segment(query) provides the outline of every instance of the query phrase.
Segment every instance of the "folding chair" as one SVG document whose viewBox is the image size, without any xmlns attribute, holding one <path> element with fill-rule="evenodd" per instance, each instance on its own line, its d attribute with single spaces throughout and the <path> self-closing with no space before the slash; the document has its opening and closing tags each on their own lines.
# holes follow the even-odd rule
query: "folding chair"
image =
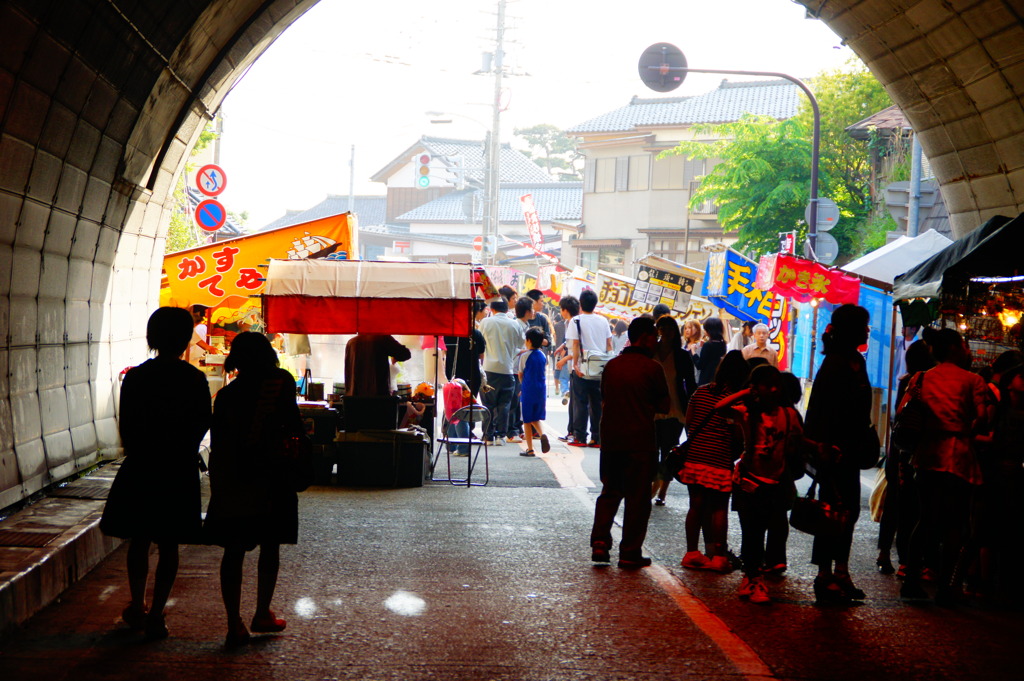
<svg viewBox="0 0 1024 681">
<path fill-rule="evenodd" d="M 458 437 L 450 436 L 448 431 L 449 421 L 447 417 L 443 419 L 436 453 L 431 464 L 431 481 L 447 481 L 454 485 L 485 486 L 489 481 L 489 461 L 486 441 L 475 436 L 473 429 L 476 424 L 480 424 L 482 434 L 487 432 L 491 416 L 489 410 L 482 405 L 474 403 L 458 409 L 452 416 L 452 420 L 466 423 L 470 426 L 469 437 Z M 465 478 L 452 478 L 452 449 L 460 446 L 469 447 L 467 459 L 467 474 Z M 485 477 L 483 482 L 472 482 L 472 476 L 482 449 L 484 459 Z M 442 452 L 446 454 L 447 470 L 447 477 L 436 477 L 436 468 Z"/>
</svg>

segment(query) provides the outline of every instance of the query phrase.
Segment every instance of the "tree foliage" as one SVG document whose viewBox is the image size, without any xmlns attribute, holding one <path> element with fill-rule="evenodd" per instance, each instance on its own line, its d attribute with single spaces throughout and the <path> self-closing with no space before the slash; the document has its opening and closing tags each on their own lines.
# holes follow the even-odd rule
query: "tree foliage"
<svg viewBox="0 0 1024 681">
<path fill-rule="evenodd" d="M 725 232 L 738 231 L 737 247 L 755 257 L 778 250 L 778 232 L 797 231 L 800 244 L 807 234 L 804 216 L 810 189 L 813 117 L 809 103 L 805 98 L 796 117 L 782 121 L 763 116 L 746 115 L 737 122 L 695 126 L 696 140 L 683 142 L 665 153 L 718 161 L 691 198 L 691 207 L 712 199 L 719 207 L 718 219 Z M 884 239 L 885 220 L 872 219 L 870 154 L 863 144 L 849 137 L 844 128 L 892 104 L 890 98 L 872 74 L 859 62 L 852 61 L 842 70 L 823 73 L 810 82 L 821 110 L 821 137 L 819 171 L 819 196 L 830 198 L 840 207 L 841 220 L 831 233 L 838 240 L 841 261 L 855 257 Z"/>
<path fill-rule="evenodd" d="M 187 178 L 196 170 L 194 163 L 190 159 L 179 175 L 172 196 L 172 208 L 168 231 L 165 242 L 165 253 L 170 253 L 194 247 L 200 245 L 205 237 L 195 224 L 188 206 L 186 191 Z M 218 137 L 215 128 L 215 122 L 210 121 L 204 129 L 189 155 L 191 159 L 208 147 Z"/>
<path fill-rule="evenodd" d="M 528 146 L 522 153 L 545 169 L 554 178 L 560 181 L 578 181 L 582 180 L 581 167 L 583 156 L 578 152 L 575 138 L 568 136 L 556 126 L 549 124 L 538 124 L 530 127 L 513 129 L 514 134 L 524 140 Z"/>
</svg>

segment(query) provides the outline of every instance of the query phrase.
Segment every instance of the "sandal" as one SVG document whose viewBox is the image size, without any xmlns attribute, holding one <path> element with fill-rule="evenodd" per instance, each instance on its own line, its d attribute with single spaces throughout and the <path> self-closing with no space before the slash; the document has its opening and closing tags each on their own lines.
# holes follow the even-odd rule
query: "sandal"
<svg viewBox="0 0 1024 681">
<path fill-rule="evenodd" d="M 121 617 L 123 622 L 131 629 L 140 631 L 144 629 L 148 612 L 147 608 L 143 605 L 139 606 L 132 602 L 122 611 Z"/>
<path fill-rule="evenodd" d="M 166 625 L 164 616 L 163 614 L 155 615 L 151 613 L 147 616 L 144 626 L 144 633 L 146 640 L 152 641 L 164 639 L 169 636 L 169 631 Z"/>
<path fill-rule="evenodd" d="M 234 648 L 248 643 L 251 637 L 249 632 L 239 618 L 230 626 L 224 644 L 226 648 Z"/>
<path fill-rule="evenodd" d="M 528 449 L 523 452 L 520 452 L 520 456 L 529 457 L 536 457 L 535 453 L 533 449 Z"/>
<path fill-rule="evenodd" d="M 254 616 L 250 627 L 252 632 L 261 633 L 275 633 L 283 631 L 287 625 L 285 620 L 276 617 L 273 611 L 268 610 L 264 616 Z"/>
<path fill-rule="evenodd" d="M 543 433 L 540 437 L 541 447 L 541 452 L 547 454 L 550 450 L 550 443 L 547 435 Z"/>
</svg>

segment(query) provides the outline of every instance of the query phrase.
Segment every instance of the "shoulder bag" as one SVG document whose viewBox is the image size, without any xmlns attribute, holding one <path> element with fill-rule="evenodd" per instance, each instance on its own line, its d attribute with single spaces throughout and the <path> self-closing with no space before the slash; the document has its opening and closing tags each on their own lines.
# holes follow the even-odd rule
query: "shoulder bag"
<svg viewBox="0 0 1024 681">
<path fill-rule="evenodd" d="M 841 534 L 848 521 L 850 512 L 833 506 L 816 498 L 817 484 L 814 480 L 805 496 L 796 496 L 790 515 L 790 525 L 797 530 L 818 537 L 834 537 Z"/>
<path fill-rule="evenodd" d="M 914 450 L 924 435 L 931 410 L 922 397 L 923 372 L 918 372 L 911 379 L 906 392 L 898 407 L 891 434 L 891 440 L 894 446 L 901 450 L 908 451 Z"/>
<path fill-rule="evenodd" d="M 881 452 L 881 443 L 877 430 L 873 424 L 867 424 L 859 433 L 853 445 L 852 454 L 858 467 L 863 470 L 867 470 L 877 466 Z"/>
<path fill-rule="evenodd" d="M 575 320 L 578 331 L 581 351 L 580 371 L 584 378 L 593 380 L 600 379 L 603 373 L 604 368 L 608 361 L 614 357 L 614 353 L 588 350 L 583 349 L 584 347 L 581 323 L 578 317 Z"/>
<path fill-rule="evenodd" d="M 687 440 L 673 448 L 670 452 L 665 462 L 666 469 L 676 481 L 682 482 L 679 477 L 686 462 L 689 446 L 695 436 L 706 424 L 715 413 L 713 405 L 710 410 L 700 422 L 692 428 L 687 427 Z"/>
</svg>

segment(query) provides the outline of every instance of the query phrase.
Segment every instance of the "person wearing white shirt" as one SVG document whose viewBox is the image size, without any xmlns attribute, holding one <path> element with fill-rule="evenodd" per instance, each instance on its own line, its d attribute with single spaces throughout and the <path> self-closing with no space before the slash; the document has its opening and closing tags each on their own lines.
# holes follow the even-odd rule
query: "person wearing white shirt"
<svg viewBox="0 0 1024 681">
<path fill-rule="evenodd" d="M 599 447 L 599 432 L 601 416 L 601 380 L 584 377 L 581 371 L 581 363 L 584 350 L 594 352 L 611 352 L 613 344 L 609 323 L 602 317 L 594 313 L 598 300 L 597 294 L 592 289 L 586 289 L 580 294 L 579 301 L 582 313 L 566 324 L 566 342 L 571 351 L 573 368 L 572 385 L 573 430 L 568 445 Z M 587 441 L 587 432 L 588 416 L 589 420 L 591 440 Z"/>
<path fill-rule="evenodd" d="M 482 393 L 482 402 L 492 414 L 485 437 L 491 444 L 501 444 L 508 433 L 509 413 L 515 384 L 514 377 L 514 361 L 524 342 L 524 331 L 519 322 L 507 316 L 508 304 L 504 299 L 490 303 L 492 314 L 480 322 L 479 329 L 484 338 L 486 350 L 482 360 L 487 383 L 491 390 Z"/>
</svg>

